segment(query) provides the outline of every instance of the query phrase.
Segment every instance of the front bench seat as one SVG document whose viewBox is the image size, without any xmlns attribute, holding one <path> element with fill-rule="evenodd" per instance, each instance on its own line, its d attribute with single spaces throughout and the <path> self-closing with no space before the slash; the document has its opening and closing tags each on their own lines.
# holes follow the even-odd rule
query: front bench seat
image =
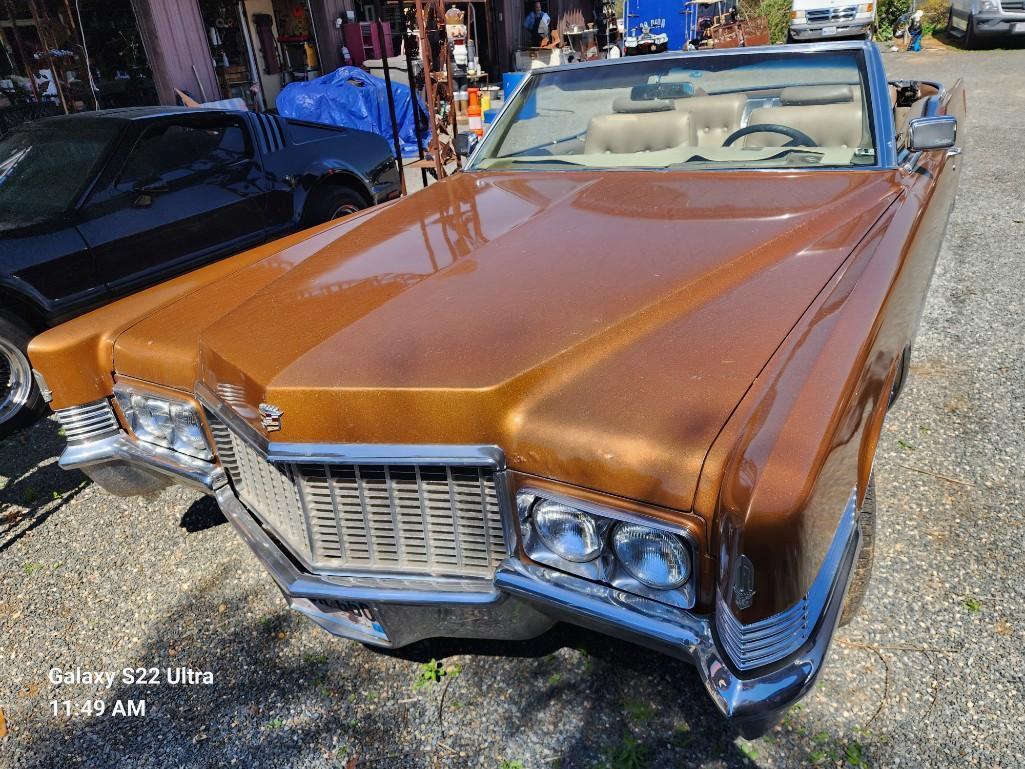
<svg viewBox="0 0 1025 769">
<path fill-rule="evenodd" d="M 817 142 L 818 146 L 853 148 L 861 146 L 864 133 L 863 108 L 861 98 L 855 99 L 854 89 L 848 85 L 823 85 L 819 86 L 795 86 L 782 89 L 780 96 L 781 106 L 756 108 L 749 114 L 747 125 L 778 124 L 794 128 L 805 133 Z M 786 144 L 791 139 L 781 134 L 769 133 L 754 133 L 742 139 L 744 147 L 777 147 Z"/>
<path fill-rule="evenodd" d="M 658 151 L 689 144 L 692 132 L 688 115 L 670 108 L 659 111 L 647 112 L 619 112 L 590 118 L 585 139 L 584 154 L 613 153 L 617 154 Z"/>
<path fill-rule="evenodd" d="M 688 115 L 691 123 L 691 141 L 694 146 L 722 146 L 724 140 L 741 126 L 742 117 L 748 100 L 744 94 L 696 95 L 696 96 L 675 100 L 677 111 Z"/>
</svg>

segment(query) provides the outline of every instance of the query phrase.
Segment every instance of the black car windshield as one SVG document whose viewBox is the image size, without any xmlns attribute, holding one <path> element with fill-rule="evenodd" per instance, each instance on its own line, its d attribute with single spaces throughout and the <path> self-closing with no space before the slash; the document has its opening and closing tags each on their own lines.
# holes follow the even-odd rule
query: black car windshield
<svg viewBox="0 0 1025 769">
<path fill-rule="evenodd" d="M 607 64 L 583 65 L 533 73 L 488 133 L 469 170 L 587 170 L 777 168 L 849 167 L 876 163 L 865 57 L 860 49 L 788 52 L 782 48 L 737 52 L 630 58 Z"/>
<path fill-rule="evenodd" d="M 99 165 L 107 148 L 119 130 L 118 125 L 77 125 L 72 129 L 70 122 L 58 129 L 46 126 L 32 127 L 16 130 L 0 140 L 0 227 L 5 229 L 35 222 L 67 210 L 74 202 Z"/>
</svg>

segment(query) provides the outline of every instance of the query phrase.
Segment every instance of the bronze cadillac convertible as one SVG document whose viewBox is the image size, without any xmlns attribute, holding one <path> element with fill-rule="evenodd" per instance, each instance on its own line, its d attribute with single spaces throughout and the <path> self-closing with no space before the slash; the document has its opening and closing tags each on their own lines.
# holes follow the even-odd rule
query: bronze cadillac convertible
<svg viewBox="0 0 1025 769">
<path fill-rule="evenodd" d="M 529 639 L 560 620 L 594 628 L 693 661 L 714 702 L 747 736 L 759 735 L 814 684 L 837 626 L 856 611 L 869 581 L 874 529 L 873 457 L 886 411 L 899 392 L 956 188 L 965 100 L 962 85 L 887 81 L 877 49 L 863 42 L 661 55 L 532 72 L 460 172 L 412 197 L 328 223 L 190 273 L 53 329 L 34 340 L 29 354 L 69 442 L 61 460 L 116 494 L 144 494 L 175 480 L 209 491 L 280 587 L 290 605 L 332 633 L 373 645 L 396 648 L 430 636 Z"/>
</svg>

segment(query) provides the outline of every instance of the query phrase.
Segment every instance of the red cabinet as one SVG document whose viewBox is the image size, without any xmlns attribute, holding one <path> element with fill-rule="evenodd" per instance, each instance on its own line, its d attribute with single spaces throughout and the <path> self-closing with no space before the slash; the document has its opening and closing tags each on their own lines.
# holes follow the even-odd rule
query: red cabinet
<svg viewBox="0 0 1025 769">
<path fill-rule="evenodd" d="M 342 29 L 344 43 L 350 53 L 353 65 L 360 66 L 366 59 L 380 59 L 394 55 L 389 22 L 383 22 L 380 26 L 376 22 L 361 22 L 357 23 L 344 24 Z"/>
</svg>

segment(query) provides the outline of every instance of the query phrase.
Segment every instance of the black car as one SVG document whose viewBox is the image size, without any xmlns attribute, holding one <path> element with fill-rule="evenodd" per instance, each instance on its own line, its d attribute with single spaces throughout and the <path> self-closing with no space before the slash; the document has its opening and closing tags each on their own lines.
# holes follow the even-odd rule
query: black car
<svg viewBox="0 0 1025 769">
<path fill-rule="evenodd" d="M 304 227 L 308 227 L 399 196 L 398 168 L 387 140 L 371 133 L 254 113 L 219 110 L 151 107 L 113 110 L 44 119 L 16 129 L 0 140 L 0 438 L 32 420 L 44 407 L 25 354 L 27 343 L 37 332 L 134 291 L 201 265 Z"/>
</svg>

